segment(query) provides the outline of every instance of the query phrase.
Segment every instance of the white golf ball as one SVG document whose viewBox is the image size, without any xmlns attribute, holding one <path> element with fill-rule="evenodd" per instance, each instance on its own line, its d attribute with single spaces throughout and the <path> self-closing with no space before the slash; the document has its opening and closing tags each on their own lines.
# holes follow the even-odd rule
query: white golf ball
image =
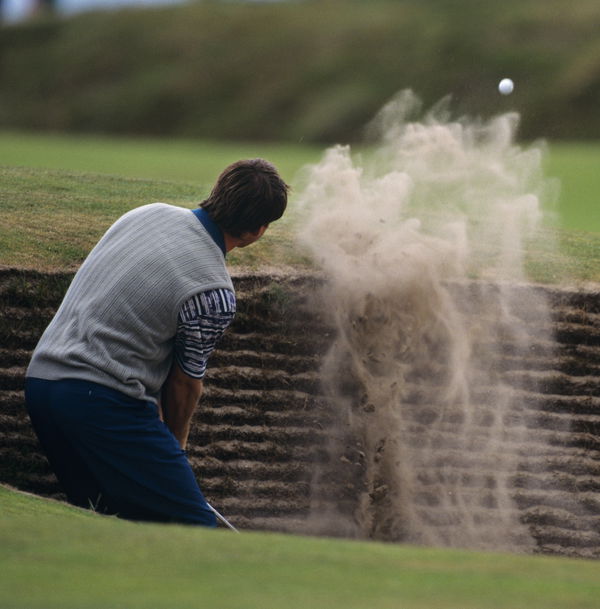
<svg viewBox="0 0 600 609">
<path fill-rule="evenodd" d="M 513 81 L 509 78 L 503 78 L 499 83 L 498 88 L 499 92 L 503 95 L 508 95 L 512 93 L 514 89 L 514 85 Z"/>
</svg>

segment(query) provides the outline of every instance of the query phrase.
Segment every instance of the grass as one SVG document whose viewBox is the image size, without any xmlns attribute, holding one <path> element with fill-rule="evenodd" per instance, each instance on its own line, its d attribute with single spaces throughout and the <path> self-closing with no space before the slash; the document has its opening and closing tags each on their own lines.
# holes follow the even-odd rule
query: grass
<svg viewBox="0 0 600 609">
<path fill-rule="evenodd" d="M 132 523 L 83 511 L 63 504 L 0 488 L 0 606 L 15 609 L 72 609 L 113 608 L 143 609 L 209 607 L 213 609 L 320 609 L 398 609 L 545 609 L 549 607 L 596 608 L 600 591 L 600 564 L 593 561 L 421 548 L 387 544 L 245 532 L 237 536 L 226 530 L 211 531 L 185 527 Z"/>
<path fill-rule="evenodd" d="M 63 171 L 0 167 L 0 180 L 3 186 L 0 192 L 0 205 L 3 220 L 0 229 L 0 261 L 3 266 L 41 270 L 73 269 L 79 265 L 96 242 L 116 218 L 130 209 L 152 201 L 161 201 L 191 208 L 196 207 L 208 190 L 209 184 L 197 185 L 180 182 L 154 181 L 97 174 L 72 173 Z M 302 255 L 294 250 L 292 225 L 295 215 L 293 210 L 280 221 L 269 230 L 269 238 L 239 254 L 235 251 L 227 258 L 232 265 L 258 266 L 276 260 L 279 266 L 303 263 Z"/>
<path fill-rule="evenodd" d="M 559 200 L 560 226 L 568 230 L 582 230 L 600 233 L 600 143 L 564 143 L 550 145 L 545 167 L 546 174 L 559 178 L 561 185 Z"/>
<path fill-rule="evenodd" d="M 194 192 L 191 187 L 175 183 L 155 182 L 89 174 L 76 174 L 54 171 L 18 168 L 0 168 L 0 174 L 3 186 L 0 195 L 3 221 L 0 227 L 0 259 L 4 265 L 45 270 L 72 267 L 81 262 L 89 250 L 115 218 L 133 207 L 149 200 L 163 200 L 167 202 L 186 202 L 193 198 Z"/>
<path fill-rule="evenodd" d="M 0 157 L 3 165 L 114 175 L 136 179 L 178 181 L 193 184 L 200 190 L 213 184 L 221 170 L 227 165 L 242 158 L 264 157 L 275 163 L 286 181 L 291 182 L 299 168 L 306 164 L 318 160 L 322 150 L 316 146 L 263 143 L 239 143 L 149 138 L 124 138 L 0 131 Z"/>
<path fill-rule="evenodd" d="M 264 157 L 275 163 L 286 181 L 293 184 L 299 168 L 320 159 L 323 148 L 306 144 L 243 143 L 149 138 L 124 138 L 0 131 L 0 157 L 3 165 L 111 175 L 145 180 L 183 182 L 196 185 L 199 192 L 204 192 L 215 180 L 221 170 L 228 164 L 241 158 Z M 561 185 L 558 205 L 559 225 L 564 229 L 600 232 L 600 173 L 597 169 L 600 163 L 600 142 L 576 143 L 554 142 L 549 146 L 545 161 L 545 173 L 550 177 L 559 179 Z"/>
<path fill-rule="evenodd" d="M 228 164 L 241 158 L 264 157 L 275 163 L 286 182 L 291 183 L 300 167 L 319 158 L 321 150 L 307 145 L 225 143 L 151 139 L 0 132 L 0 158 L 5 165 L 0 167 L 0 205 L 3 221 L 0 227 L 0 265 L 46 270 L 77 267 L 96 241 L 117 217 L 132 208 L 153 201 L 162 201 L 193 208 L 205 197 L 221 170 Z M 290 225 L 295 215 L 292 210 L 269 230 L 269 239 L 240 254 L 234 251 L 229 258 L 230 264 L 258 265 L 270 260 L 280 260 L 285 265 L 304 262 L 302 256 L 293 250 Z"/>
<path fill-rule="evenodd" d="M 200 141 L 67 136 L 0 132 L 0 157 L 6 165 L 0 168 L 0 208 L 3 220 L 0 229 L 0 265 L 45 270 L 74 268 L 79 264 L 96 241 L 118 216 L 136 206 L 159 200 L 192 208 L 202 200 L 222 168 L 232 161 L 245 157 L 264 156 L 277 165 L 286 181 L 295 184 L 297 171 L 305 164 L 319 160 L 322 151 L 316 147 L 267 144 L 215 143 Z M 600 216 L 597 212 L 600 175 L 595 169 L 600 152 L 600 144 L 552 144 L 546 160 L 546 173 L 561 180 L 563 187 L 559 203 L 559 228 L 548 226 L 541 230 L 529 253 L 527 267 L 533 280 L 555 283 L 564 282 L 600 281 Z M 308 264 L 303 255 L 295 246 L 294 229 L 297 216 L 293 195 L 288 213 L 268 231 L 267 238 L 240 253 L 236 250 L 229 257 L 230 264 L 254 267 L 268 264 L 282 266 Z"/>
</svg>

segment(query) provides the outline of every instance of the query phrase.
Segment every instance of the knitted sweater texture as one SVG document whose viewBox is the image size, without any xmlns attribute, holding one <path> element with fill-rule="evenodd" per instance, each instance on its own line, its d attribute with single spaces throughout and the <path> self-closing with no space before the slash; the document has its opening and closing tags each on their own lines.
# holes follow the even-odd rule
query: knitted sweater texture
<svg viewBox="0 0 600 609">
<path fill-rule="evenodd" d="M 225 264 L 223 253 L 191 211 L 162 203 L 155 203 L 132 210 L 116 221 L 91 252 L 75 276 L 58 311 L 38 343 L 26 376 L 52 380 L 65 379 L 82 379 L 105 385 L 135 398 L 156 401 L 170 369 L 179 312 L 184 302 L 196 293 L 218 288 L 234 289 Z"/>
</svg>

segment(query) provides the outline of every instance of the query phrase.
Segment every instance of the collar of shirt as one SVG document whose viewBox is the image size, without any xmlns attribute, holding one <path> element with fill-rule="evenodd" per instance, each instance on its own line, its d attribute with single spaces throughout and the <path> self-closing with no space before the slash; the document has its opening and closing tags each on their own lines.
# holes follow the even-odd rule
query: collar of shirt
<svg viewBox="0 0 600 609">
<path fill-rule="evenodd" d="M 224 256 L 226 256 L 226 252 L 225 241 L 223 233 L 216 223 L 212 220 L 207 212 L 201 208 L 192 210 L 194 214 L 205 228 L 214 241 L 220 248 L 222 251 Z"/>
</svg>

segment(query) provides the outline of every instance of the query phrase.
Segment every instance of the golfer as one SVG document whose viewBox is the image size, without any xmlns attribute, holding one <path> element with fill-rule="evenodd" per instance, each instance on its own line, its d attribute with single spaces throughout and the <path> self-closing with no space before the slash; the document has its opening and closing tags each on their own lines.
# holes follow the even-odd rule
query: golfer
<svg viewBox="0 0 600 609">
<path fill-rule="evenodd" d="M 160 203 L 142 206 L 123 215 L 104 235 L 78 270 L 57 312 L 34 351 L 26 379 L 26 402 L 31 422 L 50 463 L 71 503 L 129 519 L 217 526 L 215 517 L 199 488 L 185 453 L 191 419 L 202 393 L 202 381 L 210 353 L 236 312 L 235 292 L 224 260 L 227 252 L 259 240 L 270 223 L 280 218 L 286 209 L 288 188 L 273 166 L 261 158 L 236 162 L 223 171 L 209 196 L 196 211 Z"/>
</svg>

